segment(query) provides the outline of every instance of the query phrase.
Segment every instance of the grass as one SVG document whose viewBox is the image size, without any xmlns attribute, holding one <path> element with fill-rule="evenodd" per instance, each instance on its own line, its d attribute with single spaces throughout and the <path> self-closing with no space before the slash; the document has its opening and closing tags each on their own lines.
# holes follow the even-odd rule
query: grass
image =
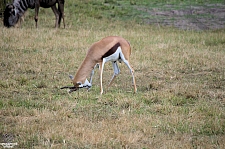
<svg viewBox="0 0 225 149">
<path fill-rule="evenodd" d="M 73 10 L 71 6 L 82 7 L 89 3 L 88 9 L 97 7 L 100 1 L 86 1 L 82 4 L 76 0 L 73 5 L 72 1 L 66 1 L 66 29 L 54 29 L 54 16 L 50 9 L 41 9 L 39 16 L 40 20 L 38 29 L 34 28 L 33 12 L 29 11 L 21 28 L 13 28 L 7 29 L 0 25 L 0 107 L 0 142 L 18 142 L 17 148 L 150 148 L 225 148 L 225 105 L 224 46 L 225 40 L 224 29 L 212 31 L 187 31 L 170 28 L 145 25 L 132 20 L 121 21 L 116 19 L 112 21 L 103 16 L 99 18 L 88 14 L 88 10 L 81 8 Z M 138 87 L 138 93 L 133 95 L 132 78 L 125 64 L 120 64 L 121 73 L 110 88 L 106 89 L 107 83 L 111 79 L 112 71 L 110 63 L 106 63 L 103 79 L 104 94 L 100 97 L 99 78 L 96 71 L 93 82 L 93 87 L 89 93 L 84 90 L 70 94 L 58 88 L 66 85 L 70 85 L 69 74 L 74 75 L 85 56 L 88 47 L 94 42 L 108 35 L 119 35 L 129 40 L 132 46 L 131 64 L 134 68 Z M 117 3 L 121 4 L 129 1 L 103 1 L 108 4 Z M 144 1 L 139 1 L 144 6 Z"/>
</svg>

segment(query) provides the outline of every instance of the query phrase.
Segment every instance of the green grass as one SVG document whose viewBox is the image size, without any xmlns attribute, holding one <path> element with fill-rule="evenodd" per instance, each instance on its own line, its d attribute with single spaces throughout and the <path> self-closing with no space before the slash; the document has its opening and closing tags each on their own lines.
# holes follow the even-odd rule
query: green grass
<svg viewBox="0 0 225 149">
<path fill-rule="evenodd" d="M 0 132 L 0 142 L 18 142 L 17 148 L 152 148 L 225 148 L 225 95 L 224 48 L 225 38 L 224 29 L 203 31 L 190 31 L 167 27 L 160 27 L 143 24 L 134 19 L 135 13 L 127 13 L 137 6 L 149 6 L 157 1 L 117 1 L 113 0 L 97 1 L 68 1 L 66 3 L 65 17 L 66 28 L 54 29 L 54 16 L 50 9 L 40 9 L 38 29 L 35 28 L 33 17 L 33 10 L 29 11 L 21 28 L 5 28 L 0 24 Z M 109 35 L 117 35 L 126 38 L 132 45 L 131 63 L 135 70 L 138 92 L 133 94 L 132 78 L 125 64 L 119 64 L 121 72 L 111 87 L 107 89 L 107 84 L 111 78 L 113 71 L 110 63 L 106 63 L 103 75 L 104 94 L 100 97 L 99 77 L 96 70 L 93 82 L 93 87 L 88 93 L 85 89 L 69 94 L 64 90 L 59 89 L 63 86 L 71 84 L 68 74 L 74 75 L 85 56 L 87 50 L 91 44 Z M 159 1 L 156 5 L 162 6 L 170 3 L 187 2 L 185 1 Z M 194 5 L 203 1 L 188 1 Z M 115 15 L 112 22 L 109 15 Z M 5 135 L 7 134 L 11 136 L 10 141 Z M 122 9 L 121 6 L 130 6 Z M 113 7 L 112 11 L 106 11 Z"/>
</svg>

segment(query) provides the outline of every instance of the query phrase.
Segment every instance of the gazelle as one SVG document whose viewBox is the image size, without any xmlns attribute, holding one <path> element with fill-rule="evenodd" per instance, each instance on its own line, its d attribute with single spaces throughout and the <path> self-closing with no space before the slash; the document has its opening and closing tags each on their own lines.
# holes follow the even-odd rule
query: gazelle
<svg viewBox="0 0 225 149">
<path fill-rule="evenodd" d="M 71 75 L 70 77 L 74 86 L 72 87 L 62 87 L 61 89 L 69 88 L 70 93 L 79 89 L 80 88 L 86 88 L 90 89 L 92 85 L 92 79 L 94 72 L 95 67 L 99 64 L 100 78 L 100 90 L 101 90 L 100 94 L 104 93 L 103 92 L 102 79 L 104 64 L 109 61 L 111 61 L 113 66 L 114 73 L 110 82 L 109 85 L 110 86 L 115 78 L 120 72 L 120 70 L 117 64 L 117 61 L 122 62 L 122 61 L 126 64 L 130 71 L 132 75 L 134 88 L 134 92 L 136 92 L 137 91 L 134 73 L 134 71 L 129 62 L 129 58 L 131 53 L 131 49 L 130 45 L 128 41 L 121 37 L 115 36 L 109 36 L 93 44 L 89 49 L 84 60 L 80 66 L 74 78 Z M 91 74 L 90 79 L 90 83 L 87 79 L 87 77 Z"/>
</svg>

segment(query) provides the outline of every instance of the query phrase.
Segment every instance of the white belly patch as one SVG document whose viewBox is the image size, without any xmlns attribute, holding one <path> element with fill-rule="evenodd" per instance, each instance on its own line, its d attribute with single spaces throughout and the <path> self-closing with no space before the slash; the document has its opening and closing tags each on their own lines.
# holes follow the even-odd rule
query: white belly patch
<svg viewBox="0 0 225 149">
<path fill-rule="evenodd" d="M 120 46 L 119 46 L 116 51 L 116 52 L 109 56 L 104 58 L 105 62 L 112 61 L 117 61 L 119 58 L 120 56 L 123 61 L 124 56 L 122 52 L 122 50 Z"/>
</svg>

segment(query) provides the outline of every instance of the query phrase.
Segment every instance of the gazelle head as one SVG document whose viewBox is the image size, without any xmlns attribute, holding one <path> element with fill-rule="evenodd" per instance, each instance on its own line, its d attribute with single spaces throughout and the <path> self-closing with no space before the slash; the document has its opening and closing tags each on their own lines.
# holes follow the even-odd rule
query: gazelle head
<svg viewBox="0 0 225 149">
<path fill-rule="evenodd" d="M 3 20 L 4 26 L 8 27 L 12 27 L 13 26 L 18 22 L 19 18 L 16 14 L 16 10 L 14 5 L 12 4 L 7 4 L 4 12 L 4 18 Z"/>
<path fill-rule="evenodd" d="M 69 92 L 70 93 L 71 93 L 78 90 L 78 89 L 83 88 L 87 88 L 88 89 L 92 87 L 90 86 L 92 86 L 90 82 L 86 79 L 84 83 L 80 82 L 72 83 L 75 85 L 71 87 L 66 86 L 59 89 L 66 89 L 66 88 L 70 89 Z M 74 79 L 72 75 L 69 75 L 70 79 L 73 80 Z"/>
</svg>

